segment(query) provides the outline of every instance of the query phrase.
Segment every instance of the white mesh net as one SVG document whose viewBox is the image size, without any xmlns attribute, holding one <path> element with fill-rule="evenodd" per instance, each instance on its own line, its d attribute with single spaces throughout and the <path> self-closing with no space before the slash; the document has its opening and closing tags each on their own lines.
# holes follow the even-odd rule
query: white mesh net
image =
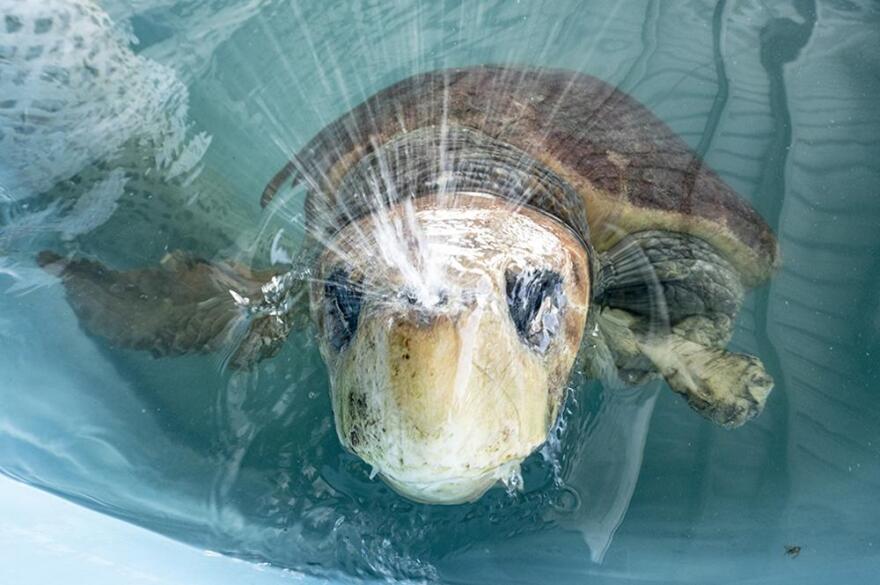
<svg viewBox="0 0 880 585">
<path fill-rule="evenodd" d="M 0 201 L 19 201 L 47 190 L 98 162 L 108 162 L 107 169 L 77 191 L 78 202 L 61 203 L 69 215 L 65 224 L 56 223 L 67 238 L 108 218 L 125 186 L 125 178 L 117 169 L 123 166 L 150 169 L 162 179 L 183 179 L 197 167 L 211 140 L 205 133 L 188 137 L 187 109 L 188 91 L 170 68 L 135 54 L 130 47 L 136 40 L 114 23 L 97 4 L 89 0 L 45 0 L 26 2 L 15 0 L 0 0 L 0 151 Z"/>
</svg>

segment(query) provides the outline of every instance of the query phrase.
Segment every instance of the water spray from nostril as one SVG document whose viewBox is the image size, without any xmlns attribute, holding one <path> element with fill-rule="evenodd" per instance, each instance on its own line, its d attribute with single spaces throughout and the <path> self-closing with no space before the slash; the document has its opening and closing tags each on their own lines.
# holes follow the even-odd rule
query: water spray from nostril
<svg viewBox="0 0 880 585">
<path fill-rule="evenodd" d="M 412 288 L 407 288 L 402 291 L 401 296 L 409 306 L 419 310 L 431 310 L 445 307 L 449 305 L 450 294 L 446 289 L 418 291 Z"/>
</svg>

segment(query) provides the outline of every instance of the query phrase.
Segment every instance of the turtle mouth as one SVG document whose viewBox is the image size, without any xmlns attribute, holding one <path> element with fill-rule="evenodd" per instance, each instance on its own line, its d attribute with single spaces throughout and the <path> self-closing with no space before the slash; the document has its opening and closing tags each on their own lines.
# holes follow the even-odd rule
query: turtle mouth
<svg viewBox="0 0 880 585">
<path fill-rule="evenodd" d="M 453 505 L 476 501 L 500 481 L 511 486 L 521 485 L 520 465 L 522 460 L 515 460 L 466 475 L 456 474 L 427 476 L 427 477 L 398 476 L 391 472 L 380 473 L 383 480 L 397 493 L 409 499 L 420 503 L 431 504 Z"/>
</svg>

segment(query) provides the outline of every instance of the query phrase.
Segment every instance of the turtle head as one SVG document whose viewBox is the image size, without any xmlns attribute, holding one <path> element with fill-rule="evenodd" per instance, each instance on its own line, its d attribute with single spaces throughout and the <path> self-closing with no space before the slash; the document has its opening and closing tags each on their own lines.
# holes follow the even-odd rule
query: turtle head
<svg viewBox="0 0 880 585">
<path fill-rule="evenodd" d="M 476 500 L 498 480 L 518 474 L 520 462 L 544 442 L 557 416 L 584 329 L 590 290 L 587 252 L 581 242 L 560 221 L 528 207 L 512 208 L 509 203 L 490 196 L 457 195 L 411 200 L 353 222 L 340 231 L 319 259 L 319 276 L 311 286 L 311 312 L 319 331 L 321 351 L 330 372 L 336 429 L 342 444 L 369 464 L 399 493 L 419 502 L 448 504 Z"/>
</svg>

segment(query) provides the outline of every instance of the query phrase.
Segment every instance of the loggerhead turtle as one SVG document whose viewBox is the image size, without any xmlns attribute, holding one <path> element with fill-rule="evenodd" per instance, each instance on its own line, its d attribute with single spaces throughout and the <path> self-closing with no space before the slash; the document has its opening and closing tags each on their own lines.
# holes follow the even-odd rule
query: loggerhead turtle
<svg viewBox="0 0 880 585">
<path fill-rule="evenodd" d="M 231 366 L 246 367 L 277 353 L 296 321 L 301 299 L 309 298 L 310 313 L 329 374 L 337 434 L 342 444 L 367 462 L 398 492 L 419 502 L 450 503 L 475 500 L 544 442 L 558 414 L 579 351 L 587 374 L 637 385 L 659 375 L 699 413 L 724 427 L 738 427 L 760 412 L 773 385 L 758 358 L 725 350 L 745 290 L 769 278 L 778 261 L 777 241 L 766 223 L 665 125 L 632 97 L 592 76 L 561 70 L 483 66 L 437 71 L 405 79 L 376 94 L 323 129 L 273 177 L 262 194 L 263 207 L 290 185 L 304 184 L 307 238 L 299 261 L 310 270 L 307 279 L 290 265 L 257 270 L 233 261 L 199 259 L 181 251 L 167 255 L 158 267 L 115 272 L 92 260 L 41 253 L 38 262 L 64 280 L 69 301 L 87 329 L 119 346 L 150 350 L 157 356 L 216 350 L 232 343 Z"/>
</svg>

